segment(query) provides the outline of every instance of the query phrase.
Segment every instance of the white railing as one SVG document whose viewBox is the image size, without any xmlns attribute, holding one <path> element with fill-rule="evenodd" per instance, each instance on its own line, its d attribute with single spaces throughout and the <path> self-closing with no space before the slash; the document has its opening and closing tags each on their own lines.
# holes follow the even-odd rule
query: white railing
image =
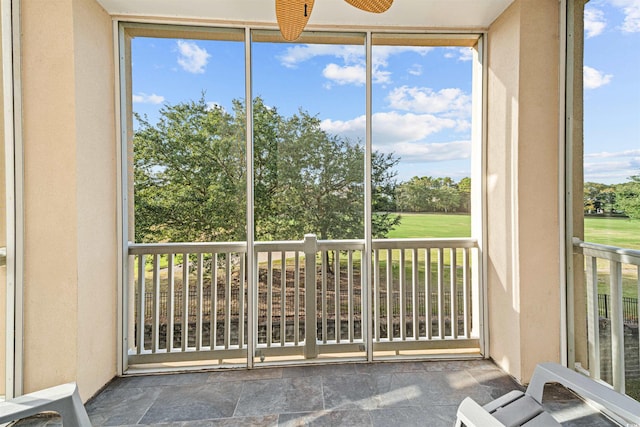
<svg viewBox="0 0 640 427">
<path fill-rule="evenodd" d="M 254 355 L 261 359 L 272 356 L 300 356 L 311 360 L 321 354 L 363 352 L 366 346 L 366 320 L 373 319 L 373 351 L 432 349 L 479 348 L 478 335 L 472 336 L 472 327 L 477 318 L 477 307 L 472 309 L 472 297 L 478 297 L 471 284 L 472 267 L 477 261 L 476 241 L 471 239 L 404 239 L 374 240 L 372 250 L 372 284 L 368 287 L 362 282 L 364 241 L 354 240 L 318 241 L 314 235 L 307 235 L 303 241 L 255 242 L 256 300 Z M 249 345 L 247 311 L 252 305 L 248 298 L 246 278 L 246 243 L 130 244 L 129 249 L 132 283 L 129 316 L 133 323 L 129 333 L 135 337 L 129 352 L 129 363 L 134 364 L 170 361 L 235 359 L 246 358 Z M 371 291 L 372 308 L 363 306 L 367 289 Z"/>
<path fill-rule="evenodd" d="M 602 379 L 601 370 L 602 364 L 601 355 L 602 350 L 600 342 L 600 321 L 598 301 L 598 276 L 605 276 L 611 295 L 610 313 L 611 355 L 611 381 L 614 388 L 620 392 L 625 393 L 625 357 L 623 303 L 623 266 L 628 280 L 635 280 L 640 295 L 640 251 L 585 242 L 575 237 L 573 240 L 574 252 L 584 256 L 587 300 L 587 330 L 590 374 L 593 378 Z"/>
</svg>

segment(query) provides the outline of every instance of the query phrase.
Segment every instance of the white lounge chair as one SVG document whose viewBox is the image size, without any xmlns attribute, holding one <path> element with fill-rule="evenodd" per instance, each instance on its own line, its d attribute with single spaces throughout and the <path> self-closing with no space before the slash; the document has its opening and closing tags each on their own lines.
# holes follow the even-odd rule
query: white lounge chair
<svg viewBox="0 0 640 427">
<path fill-rule="evenodd" d="M 640 403 L 635 400 L 585 376 L 555 363 L 544 363 L 537 365 L 530 383 L 525 392 L 515 391 L 506 394 L 484 406 L 480 405 L 468 397 L 460 404 L 457 413 L 456 427 L 510 427 L 515 426 L 538 427 L 561 426 L 549 413 L 545 412 L 542 406 L 542 397 L 545 383 L 558 383 L 571 390 L 587 402 L 616 421 L 625 426 L 640 426 Z"/>
<path fill-rule="evenodd" d="M 76 383 L 69 383 L 31 393 L 9 400 L 0 403 L 0 424 L 18 420 L 44 412 L 51 411 L 56 412 L 62 416 L 63 425 L 66 427 L 92 427 L 87 413 L 79 395 L 78 389 Z"/>
</svg>

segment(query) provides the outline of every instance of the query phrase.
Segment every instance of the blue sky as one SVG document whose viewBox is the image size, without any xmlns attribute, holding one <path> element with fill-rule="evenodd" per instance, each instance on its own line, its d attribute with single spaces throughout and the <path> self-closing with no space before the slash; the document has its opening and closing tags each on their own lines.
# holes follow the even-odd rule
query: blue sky
<svg viewBox="0 0 640 427">
<path fill-rule="evenodd" d="M 373 54 L 373 148 L 383 152 L 393 152 L 399 159 L 398 180 L 406 180 L 414 176 L 448 176 L 458 180 L 470 174 L 471 76 L 471 50 L 464 48 L 439 48 L 374 46 Z M 608 183 L 624 182 L 628 176 L 640 173 L 640 0 L 592 0 L 587 4 L 585 21 L 585 180 Z M 267 105 L 274 107 L 285 116 L 293 115 L 301 108 L 321 119 L 323 128 L 328 132 L 358 141 L 364 141 L 365 88 L 364 45 L 318 45 L 253 43 L 253 95 L 262 97 Z M 197 99 L 205 92 L 205 100 L 230 109 L 232 99 L 244 99 L 244 45 L 239 42 L 137 38 L 133 42 L 133 110 L 148 115 L 153 122 L 161 105 Z"/>
<path fill-rule="evenodd" d="M 585 10 L 585 30 L 584 91 L 585 114 L 584 133 L 584 153 L 585 181 L 608 183 L 624 182 L 628 176 L 640 174 L 640 0 L 592 0 L 587 3 Z"/>
</svg>

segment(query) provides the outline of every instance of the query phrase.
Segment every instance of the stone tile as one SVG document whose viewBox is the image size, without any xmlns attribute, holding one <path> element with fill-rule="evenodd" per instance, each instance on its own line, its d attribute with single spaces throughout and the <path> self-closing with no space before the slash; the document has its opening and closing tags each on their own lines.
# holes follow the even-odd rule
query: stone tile
<svg viewBox="0 0 640 427">
<path fill-rule="evenodd" d="M 526 388 L 518 384 L 514 379 L 507 375 L 502 371 L 496 368 L 497 369 L 470 369 L 466 371 L 490 394 L 492 399 L 495 399 L 513 390 L 517 390 L 524 391 Z"/>
<path fill-rule="evenodd" d="M 362 410 L 353 410 L 351 411 L 322 411 L 310 413 L 294 413 L 280 414 L 278 425 L 280 427 L 297 427 L 308 426 L 312 427 L 337 426 L 371 426 L 372 422 L 368 411 Z"/>
<path fill-rule="evenodd" d="M 229 370 L 220 370 L 209 373 L 207 380 L 207 382 L 211 383 L 235 381 L 251 381 L 265 379 L 283 378 L 283 368 L 257 368 L 259 369 Z"/>
<path fill-rule="evenodd" d="M 493 400 L 490 394 L 479 386 L 477 381 L 466 371 L 450 371 L 446 372 L 424 372 L 402 373 L 393 374 L 390 388 L 390 392 L 394 397 L 394 401 L 383 402 L 383 406 L 414 406 L 437 405 L 458 405 L 467 396 L 471 397 L 480 404 L 485 404 Z M 404 395 L 405 401 L 399 398 Z"/>
<path fill-rule="evenodd" d="M 185 385 L 166 387 L 162 387 L 162 391 L 141 420 L 140 424 L 150 424 L 162 422 L 203 420 L 232 417 L 242 389 L 242 382 L 228 382 L 219 384 Z"/>
<path fill-rule="evenodd" d="M 189 385 L 200 384 L 206 383 L 210 374 L 209 372 L 198 372 L 196 373 L 181 373 L 154 375 L 149 375 L 126 377 L 119 378 L 113 381 L 107 388 L 108 389 L 119 388 L 142 388 L 164 386 Z"/>
<path fill-rule="evenodd" d="M 278 415 L 271 415 L 256 417 L 238 417 L 209 420 L 188 421 L 181 424 L 182 427 L 234 427 L 238 426 L 249 427 L 274 427 L 278 426 Z"/>
<path fill-rule="evenodd" d="M 365 363 L 356 365 L 356 372 L 359 374 L 371 374 L 369 375 L 391 374 L 399 372 L 405 372 L 409 369 L 402 363 L 377 362 L 379 363 L 375 363 L 367 364 Z M 416 370 L 422 370 L 422 367 L 418 365 L 420 367 Z M 408 364 L 413 362 L 407 362 Z M 415 363 L 413 366 L 416 367 Z"/>
<path fill-rule="evenodd" d="M 395 426 L 409 427 L 418 426 L 422 427 L 426 426 L 433 427 L 450 427 L 454 425 L 457 409 L 457 405 L 449 405 L 445 406 L 431 406 L 417 407 L 395 408 L 388 408 L 378 409 L 370 411 L 373 426 L 378 426 L 382 427 Z"/>
<path fill-rule="evenodd" d="M 376 375 L 361 374 L 357 375 L 349 375 L 323 378 L 322 386 L 323 392 L 325 409 L 333 410 L 374 409 L 380 406 L 381 396 L 389 391 L 391 379 L 391 375 Z"/>
<path fill-rule="evenodd" d="M 321 377 L 308 377 L 273 379 L 253 381 L 244 383 L 242 391 L 234 416 L 254 416 L 294 412 L 303 412 L 323 410 L 322 387 Z"/>
<path fill-rule="evenodd" d="M 108 388 L 87 403 L 86 408 L 91 420 L 94 425 L 105 426 L 110 426 L 126 424 L 137 424 L 151 406 L 159 395 L 163 388 L 153 387 L 155 388 Z"/>
<path fill-rule="evenodd" d="M 321 365 L 299 366 L 288 367 L 283 369 L 282 374 L 284 378 L 306 377 L 317 376 L 327 377 L 332 376 L 352 375 L 356 373 L 357 364 L 351 363 L 349 364 L 335 364 Z"/>
<path fill-rule="evenodd" d="M 448 371 L 457 371 L 473 369 L 476 370 L 482 369 L 493 370 L 497 369 L 496 365 L 490 360 L 479 359 L 475 360 L 443 361 L 427 361 L 423 362 L 423 366 L 424 370 L 441 372 Z"/>
</svg>

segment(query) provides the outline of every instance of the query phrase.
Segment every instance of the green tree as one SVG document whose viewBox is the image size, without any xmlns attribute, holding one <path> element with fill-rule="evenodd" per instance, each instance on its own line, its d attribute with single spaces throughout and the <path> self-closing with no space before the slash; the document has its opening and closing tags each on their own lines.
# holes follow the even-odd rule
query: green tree
<svg viewBox="0 0 640 427">
<path fill-rule="evenodd" d="M 630 176 L 629 182 L 617 185 L 615 190 L 616 198 L 615 207 L 616 205 L 616 210 L 623 211 L 629 218 L 638 220 L 640 217 L 640 175 Z"/>
<path fill-rule="evenodd" d="M 460 212 L 469 213 L 471 210 L 471 178 L 465 177 L 459 181 L 458 185 L 458 189 L 460 196 L 460 201 L 459 210 Z"/>
<path fill-rule="evenodd" d="M 399 185 L 397 202 L 399 210 L 409 212 L 443 212 L 447 213 L 459 211 L 463 202 L 463 197 L 459 189 L 459 185 L 451 177 L 413 177 L 410 180 Z M 470 180 L 463 183 L 469 191 L 468 195 L 470 199 Z"/>
<path fill-rule="evenodd" d="M 245 233 L 244 221 L 245 215 L 244 190 L 245 174 L 243 137 L 234 129 L 232 116 L 219 107 L 210 108 L 201 97 L 200 100 L 161 107 L 159 123 L 153 125 L 145 118 L 136 115 L 139 125 L 134 137 L 134 170 L 135 236 L 137 242 L 180 241 L 223 241 L 244 239 Z"/>
<path fill-rule="evenodd" d="M 231 114 L 219 107 L 210 108 L 202 98 L 197 101 L 163 106 L 158 124 L 152 124 L 145 118 L 136 116 L 139 125 L 134 137 L 134 189 L 136 242 L 167 241 L 224 241 L 245 239 L 246 193 L 245 134 L 245 107 L 242 101 L 234 100 Z M 261 98 L 256 98 L 253 105 L 254 179 L 254 210 L 257 240 L 278 240 L 301 239 L 305 233 L 316 233 L 320 239 L 359 238 L 364 237 L 364 148 L 362 144 L 332 135 L 322 130 L 319 119 L 302 110 L 290 117 L 281 116 L 275 108 L 266 106 Z M 373 236 L 383 236 L 401 221 L 399 217 L 389 213 L 393 205 L 395 186 L 393 167 L 399 162 L 392 154 L 384 155 L 373 153 L 373 207 L 376 212 L 373 223 Z"/>
</svg>

